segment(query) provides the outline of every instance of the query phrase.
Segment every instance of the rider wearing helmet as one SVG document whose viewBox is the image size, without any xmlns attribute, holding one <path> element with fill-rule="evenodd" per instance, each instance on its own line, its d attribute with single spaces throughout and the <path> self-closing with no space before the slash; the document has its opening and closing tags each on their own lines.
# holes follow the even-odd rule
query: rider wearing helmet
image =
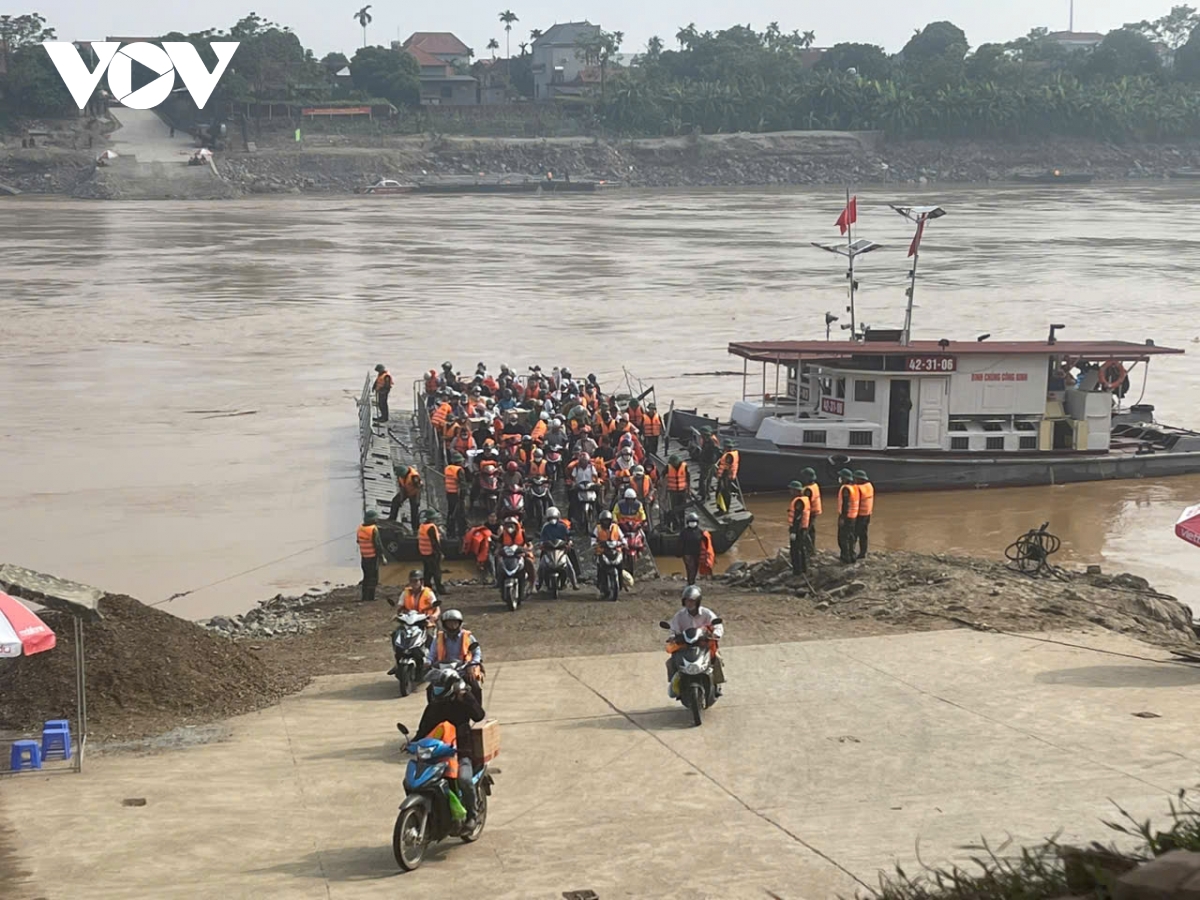
<svg viewBox="0 0 1200 900">
<path fill-rule="evenodd" d="M 595 542 L 595 552 L 598 557 L 603 553 L 605 543 L 609 541 L 619 541 L 624 543 L 624 537 L 623 533 L 614 521 L 612 512 L 605 509 L 600 512 L 597 525 L 594 532 Z"/>
<path fill-rule="evenodd" d="M 713 611 L 701 605 L 702 593 L 700 588 L 694 585 L 689 585 L 683 591 L 680 609 L 669 622 L 671 635 L 680 634 L 691 628 L 703 629 L 707 631 L 712 640 L 711 646 L 713 657 L 713 681 L 716 686 L 716 695 L 721 696 L 721 685 L 724 681 L 722 661 L 719 656 L 717 643 L 723 636 L 723 624 L 713 622 L 717 617 Z M 670 699 L 677 699 L 673 684 L 676 667 L 673 655 L 668 657 L 667 668 Z"/>
<path fill-rule="evenodd" d="M 572 565 L 570 576 L 573 588 L 578 589 L 578 575 L 580 568 L 578 557 L 570 538 L 570 522 L 562 519 L 558 507 L 551 506 L 547 509 L 545 521 L 540 536 L 540 540 L 544 551 L 551 543 L 558 541 L 566 542 L 569 559 Z M 536 589 L 541 589 L 541 567 L 539 564 Z"/>
<path fill-rule="evenodd" d="M 417 738 L 429 737 L 456 744 L 459 754 L 447 767 L 447 776 L 456 779 L 468 815 L 463 827 L 466 834 L 472 833 L 476 826 L 475 814 L 476 802 L 475 788 L 472 782 L 474 774 L 470 755 L 471 723 L 485 720 L 486 716 L 480 700 L 458 674 L 451 670 L 434 671 L 431 675 L 427 706 L 422 715 L 417 731 Z"/>
<path fill-rule="evenodd" d="M 466 664 L 464 675 L 472 689 L 481 701 L 482 694 L 479 686 L 482 680 L 482 652 L 471 632 L 463 628 L 463 616 L 460 610 L 452 609 L 442 613 L 439 618 L 440 631 L 430 647 L 428 658 L 429 666 L 436 667 L 439 663 L 456 662 L 460 661 Z"/>
<path fill-rule="evenodd" d="M 613 512 L 623 530 L 627 532 L 643 527 L 646 521 L 646 513 L 643 505 L 638 498 L 635 488 L 629 487 L 624 490 L 623 496 L 614 507 Z"/>
<path fill-rule="evenodd" d="M 685 518 L 685 526 L 680 534 L 680 556 L 683 561 L 689 587 L 694 585 L 698 574 L 711 575 L 715 557 L 710 533 L 701 529 L 698 514 L 694 511 L 688 511 Z"/>
</svg>

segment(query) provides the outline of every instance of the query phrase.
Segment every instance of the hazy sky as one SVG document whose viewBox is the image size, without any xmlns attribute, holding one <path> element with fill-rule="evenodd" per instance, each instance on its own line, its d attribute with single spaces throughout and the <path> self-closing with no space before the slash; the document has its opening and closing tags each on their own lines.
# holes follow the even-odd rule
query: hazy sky
<svg viewBox="0 0 1200 900">
<path fill-rule="evenodd" d="M 1070 0 L 857 0 L 849 3 L 797 3 L 784 0 L 744 0 L 735 4 L 705 0 L 567 0 L 558 3 L 547 0 L 460 0 L 443 4 L 376 0 L 370 11 L 375 19 L 368 29 L 369 43 L 383 43 L 416 31 L 453 31 L 482 57 L 489 38 L 496 37 L 504 47 L 504 32 L 496 17 L 506 4 L 521 18 L 512 31 L 513 53 L 519 40 L 527 40 L 530 28 L 546 29 L 555 22 L 587 19 L 607 29 L 625 32 L 624 52 L 640 52 L 651 35 L 659 34 L 670 46 L 679 27 L 693 21 L 699 30 L 724 28 L 737 21 L 760 30 L 773 19 L 785 30 L 814 30 L 820 47 L 847 40 L 877 43 L 894 53 L 915 30 L 931 20 L 950 19 L 965 30 L 971 45 L 1012 39 L 1039 25 L 1066 31 Z M 212 26 L 228 27 L 252 8 L 260 15 L 293 27 L 304 44 L 321 54 L 334 49 L 350 54 L 362 43 L 362 32 L 352 15 L 367 0 L 208 0 L 188 4 L 130 0 L 112 3 L 77 0 L 10 0 L 0 5 L 0 12 L 40 11 L 58 31 L 60 39 L 95 39 L 108 35 L 156 35 L 172 31 L 188 32 Z M 1179 0 L 1075 0 L 1075 30 L 1104 32 L 1130 21 L 1158 18 Z"/>
</svg>

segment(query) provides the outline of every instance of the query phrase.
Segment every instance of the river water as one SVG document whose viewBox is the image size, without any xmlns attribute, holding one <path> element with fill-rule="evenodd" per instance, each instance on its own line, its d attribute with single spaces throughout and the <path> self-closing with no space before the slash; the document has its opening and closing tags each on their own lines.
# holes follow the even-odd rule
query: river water
<svg viewBox="0 0 1200 900">
<path fill-rule="evenodd" d="M 741 368 L 724 350 L 731 339 L 823 337 L 823 312 L 844 306 L 845 283 L 839 259 L 809 247 L 809 240 L 836 240 L 837 191 L 716 190 L 543 197 L 264 199 L 218 203 L 86 203 L 21 198 L 0 200 L 0 559 L 159 602 L 178 592 L 192 592 L 161 607 L 189 618 L 235 612 L 278 592 L 358 579 L 353 531 L 359 512 L 355 398 L 370 367 L 383 360 L 398 378 L 392 406 L 407 406 L 411 380 L 446 358 L 462 367 L 566 363 L 611 385 L 628 368 L 667 400 L 724 414 L 741 392 L 741 376 L 689 375 Z M 1200 187 L 1163 184 L 1070 189 L 958 188 L 873 194 L 860 200 L 859 232 L 888 246 L 860 262 L 859 318 L 879 327 L 899 325 L 903 312 L 908 224 L 883 205 L 887 199 L 942 203 L 950 214 L 929 227 L 923 248 L 914 332 L 921 338 L 1042 338 L 1051 320 L 1067 324 L 1064 339 L 1146 339 L 1200 351 Z M 1200 478 L 879 497 L 872 532 L 877 546 L 998 556 L 1019 533 L 1046 520 L 1063 539 L 1062 560 L 1133 571 L 1195 603 L 1200 551 L 1174 538 L 1171 527 L 1181 508 L 1200 499 Z M 1200 428 L 1198 363 L 1189 355 L 1154 362 L 1146 395 L 1164 422 Z M 753 559 L 782 543 L 782 499 L 755 498 L 758 524 L 734 552 Z"/>
</svg>

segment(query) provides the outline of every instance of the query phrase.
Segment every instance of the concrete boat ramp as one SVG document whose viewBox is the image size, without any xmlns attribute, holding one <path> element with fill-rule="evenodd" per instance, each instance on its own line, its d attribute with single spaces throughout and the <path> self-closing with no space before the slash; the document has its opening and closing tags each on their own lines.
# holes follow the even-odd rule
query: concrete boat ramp
<svg viewBox="0 0 1200 900">
<path fill-rule="evenodd" d="M 386 898 L 464 893 L 491 899 L 561 898 L 566 891 L 593 890 L 598 897 L 818 898 L 853 895 L 899 861 L 907 868 L 969 855 L 961 847 L 982 837 L 1032 844 L 1059 831 L 1063 843 L 1113 837 L 1099 820 L 1115 816 L 1110 798 L 1137 816 L 1163 816 L 1174 790 L 1194 784 L 1200 755 L 1193 715 L 1200 697 L 1200 670 L 1159 661 L 1163 652 L 1111 634 L 1061 635 L 1052 640 L 952 631 L 728 649 L 729 690 L 699 729 L 688 727 L 684 709 L 666 700 L 662 655 L 645 654 L 493 664 L 487 689 L 486 709 L 503 722 L 499 775 L 486 831 L 478 844 L 444 843 L 415 874 L 399 874 L 389 844 L 404 769 L 394 722 L 416 724 L 421 698 L 398 699 L 391 679 L 380 676 L 328 676 L 273 708 L 231 721 L 225 739 L 189 749 L 95 757 L 84 776 L 19 776 L 0 782 L 0 824 L 14 828 L 16 866 L 29 874 L 5 879 L 5 898 L 222 898 Z"/>
</svg>

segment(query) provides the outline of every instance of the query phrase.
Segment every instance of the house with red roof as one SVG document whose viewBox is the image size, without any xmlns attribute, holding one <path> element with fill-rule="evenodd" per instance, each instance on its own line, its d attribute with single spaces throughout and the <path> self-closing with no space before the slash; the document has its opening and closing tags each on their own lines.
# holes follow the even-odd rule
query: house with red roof
<svg viewBox="0 0 1200 900">
<path fill-rule="evenodd" d="M 402 44 L 392 46 L 400 52 L 406 52 L 416 60 L 420 68 L 420 100 L 423 105 L 474 105 L 479 103 L 479 86 L 476 78 L 462 71 L 468 63 L 469 49 L 451 33 L 430 33 L 416 32 Z"/>
</svg>

